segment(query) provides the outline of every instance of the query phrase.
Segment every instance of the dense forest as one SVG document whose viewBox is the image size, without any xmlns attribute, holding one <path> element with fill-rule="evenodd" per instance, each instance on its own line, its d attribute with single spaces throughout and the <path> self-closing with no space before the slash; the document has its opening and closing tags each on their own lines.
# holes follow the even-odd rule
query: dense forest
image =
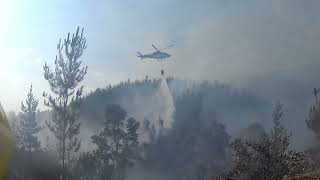
<svg viewBox="0 0 320 180">
<path fill-rule="evenodd" d="M 81 83 L 90 70 L 80 58 L 87 48 L 83 29 L 78 28 L 74 34 L 69 33 L 65 39 L 59 41 L 54 67 L 44 64 L 43 73 L 51 91 L 43 93 L 44 103 L 48 110 L 39 111 L 39 97 L 34 97 L 32 85 L 26 93 L 26 99 L 22 100 L 20 113 L 8 113 L 11 128 L 15 137 L 16 147 L 5 179 L 12 180 L 28 179 L 33 180 L 74 180 L 127 180 L 149 179 L 174 180 L 245 179 L 281 179 L 286 175 L 291 176 L 311 171 L 318 168 L 319 148 L 317 144 L 303 151 L 297 151 L 290 146 L 291 134 L 282 123 L 286 117 L 282 102 L 269 102 L 245 90 L 235 88 L 219 82 L 178 80 L 173 77 L 147 78 L 140 80 L 128 80 L 119 84 L 109 85 L 86 94 Z M 319 89 L 314 89 L 315 103 L 309 110 L 305 125 L 318 138 L 320 131 L 320 105 L 318 97 Z"/>
</svg>

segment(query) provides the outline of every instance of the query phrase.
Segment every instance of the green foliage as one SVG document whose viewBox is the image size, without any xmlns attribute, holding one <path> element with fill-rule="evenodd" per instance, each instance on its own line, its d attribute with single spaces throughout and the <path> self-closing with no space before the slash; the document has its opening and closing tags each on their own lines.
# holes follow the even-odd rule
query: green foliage
<svg viewBox="0 0 320 180">
<path fill-rule="evenodd" d="M 34 151 L 39 150 L 40 146 L 40 143 L 36 135 L 41 129 L 36 120 L 36 116 L 38 105 L 38 101 L 34 96 L 32 90 L 32 86 L 31 86 L 26 98 L 25 102 L 21 102 L 20 122 L 18 127 L 17 138 L 19 148 L 30 153 Z"/>
<path fill-rule="evenodd" d="M 53 95 L 49 95 L 46 93 L 42 94 L 46 99 L 44 104 L 52 109 L 52 122 L 46 122 L 50 130 L 55 136 L 58 142 L 57 145 L 57 149 L 62 166 L 62 168 L 65 172 L 65 164 L 71 162 L 73 158 L 72 152 L 77 152 L 80 147 L 80 140 L 77 136 L 80 130 L 80 122 L 79 122 L 81 98 L 83 91 L 83 86 L 77 88 L 78 84 L 83 80 L 87 72 L 87 67 L 82 67 L 82 63 L 79 59 L 86 48 L 86 39 L 83 34 L 83 28 L 80 33 L 78 26 L 76 33 L 72 35 L 70 40 L 70 32 L 63 42 L 60 40 L 57 46 L 58 55 L 56 55 L 54 72 L 46 63 L 43 68 L 44 70 L 44 77 L 49 83 Z M 65 179 L 64 174 L 66 173 L 62 173 L 63 177 L 61 178 Z"/>
<path fill-rule="evenodd" d="M 117 105 L 111 105 L 106 109 L 105 118 L 105 125 L 103 131 L 98 134 L 91 137 L 93 143 L 97 145 L 97 149 L 94 152 L 101 165 L 101 168 L 108 169 L 112 171 L 111 175 L 111 179 L 116 180 L 120 180 L 124 179 L 125 169 L 133 165 L 133 161 L 132 160 L 136 158 L 136 154 L 135 150 L 138 145 L 138 136 L 137 131 L 139 127 L 139 122 L 132 118 L 126 118 L 126 111 Z"/>
</svg>

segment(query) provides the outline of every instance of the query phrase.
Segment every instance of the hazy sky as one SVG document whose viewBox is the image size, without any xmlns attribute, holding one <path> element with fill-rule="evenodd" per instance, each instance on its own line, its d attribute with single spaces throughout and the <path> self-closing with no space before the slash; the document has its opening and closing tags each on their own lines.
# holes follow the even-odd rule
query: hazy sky
<svg viewBox="0 0 320 180">
<path fill-rule="evenodd" d="M 48 83 L 44 80 L 42 67 L 45 61 L 52 65 L 56 52 L 56 43 L 70 31 L 74 31 L 78 25 L 85 28 L 88 47 L 82 59 L 84 63 L 89 66 L 88 74 L 84 83 L 88 91 L 124 80 L 142 78 L 146 75 L 158 77 L 161 67 L 165 69 L 167 75 L 171 75 L 185 79 L 195 79 L 218 80 L 239 85 L 245 84 L 249 87 L 262 88 L 260 80 L 264 79 L 270 86 L 270 80 L 277 80 L 281 79 L 295 85 L 310 88 L 313 82 L 317 82 L 320 52 L 320 18 L 319 13 L 320 1 L 278 0 L 239 0 L 204 0 L 200 1 L 192 0 L 167 0 L 117 1 L 81 0 L 74 1 L 66 0 L 0 0 L 0 81 L 2 85 L 0 89 L 0 100 L 6 110 L 17 110 L 31 83 L 33 84 L 35 93 L 42 101 L 41 95 L 43 91 L 48 89 Z M 175 47 L 167 51 L 174 56 L 167 63 L 148 62 L 140 61 L 136 56 L 137 51 L 144 53 L 152 51 L 151 43 L 163 47 L 173 43 Z"/>
</svg>

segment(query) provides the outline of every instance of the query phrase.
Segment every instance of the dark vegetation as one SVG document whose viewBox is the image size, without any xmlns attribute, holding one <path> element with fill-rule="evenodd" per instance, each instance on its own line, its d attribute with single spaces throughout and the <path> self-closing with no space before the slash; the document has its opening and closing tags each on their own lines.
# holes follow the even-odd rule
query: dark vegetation
<svg viewBox="0 0 320 180">
<path fill-rule="evenodd" d="M 82 65 L 81 56 L 86 48 L 86 42 L 83 32 L 78 29 L 71 37 L 69 33 L 64 40 L 59 42 L 57 47 L 58 53 L 52 69 L 45 63 L 44 68 L 44 78 L 48 81 L 51 91 L 44 93 L 45 103 L 51 110 L 44 112 L 38 111 L 38 99 L 33 95 L 31 87 L 24 102 L 21 106 L 21 111 L 18 116 L 10 115 L 12 128 L 16 137 L 16 151 L 8 172 L 6 179 L 55 180 L 116 180 L 133 179 L 131 170 L 135 168 L 136 173 L 141 174 L 148 172 L 154 172 L 154 179 L 169 179 L 198 180 L 221 179 L 281 179 L 285 175 L 299 174 L 319 166 L 319 143 L 306 152 L 300 152 L 290 149 L 290 134 L 283 125 L 284 112 L 281 104 L 276 104 L 271 115 L 268 103 L 246 92 L 218 83 L 181 81 L 173 78 L 161 79 L 147 79 L 133 82 L 129 80 L 114 86 L 109 86 L 102 88 L 83 96 L 83 89 L 80 85 L 87 72 L 87 67 Z M 318 88 L 314 92 L 316 101 L 310 110 L 306 123 L 309 129 L 314 132 L 317 140 L 320 134 L 320 104 L 318 98 Z M 252 123 L 248 123 L 249 116 L 259 120 Z M 84 142 L 89 142 L 91 148 L 81 146 Z M 273 123 L 272 129 L 265 125 L 269 121 Z M 47 130 L 48 136 L 38 135 Z M 91 131 L 90 135 L 86 134 L 82 135 L 86 131 Z M 168 101 L 163 106 L 162 101 Z M 46 126 L 40 126 L 44 121 Z M 47 137 L 54 140 L 48 141 Z"/>
<path fill-rule="evenodd" d="M 232 148 L 234 151 L 234 160 L 229 176 L 233 177 L 237 179 L 267 179 L 281 179 L 286 175 L 298 174 L 304 172 L 309 166 L 308 158 L 305 153 L 299 152 L 294 151 L 289 149 L 290 140 L 290 136 L 283 126 L 281 125 L 283 116 L 282 104 L 276 104 L 273 114 L 273 120 L 274 126 L 270 133 L 266 134 L 259 139 L 253 140 L 247 140 L 239 138 L 236 138 L 232 144 Z"/>
<path fill-rule="evenodd" d="M 315 137 L 315 141 L 314 146 L 309 149 L 308 150 L 307 152 L 311 158 L 312 162 L 315 166 L 319 166 L 320 154 L 320 142 L 319 144 L 320 136 L 320 106 L 319 95 L 320 89 L 316 89 L 315 87 L 314 92 L 314 96 L 315 102 L 314 100 L 314 105 L 312 105 L 310 109 L 307 117 L 306 120 L 307 127 L 313 132 Z"/>
</svg>

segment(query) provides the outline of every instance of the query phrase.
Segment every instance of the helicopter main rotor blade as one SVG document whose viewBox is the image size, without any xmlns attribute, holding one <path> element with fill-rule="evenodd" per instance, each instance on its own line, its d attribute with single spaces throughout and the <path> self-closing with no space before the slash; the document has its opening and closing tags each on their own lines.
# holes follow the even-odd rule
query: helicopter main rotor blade
<svg viewBox="0 0 320 180">
<path fill-rule="evenodd" d="M 166 47 L 161 49 L 161 51 L 167 49 L 168 49 L 174 46 L 173 44 L 167 46 Z"/>
<path fill-rule="evenodd" d="M 160 51 L 153 43 L 152 46 L 156 51 Z"/>
</svg>

